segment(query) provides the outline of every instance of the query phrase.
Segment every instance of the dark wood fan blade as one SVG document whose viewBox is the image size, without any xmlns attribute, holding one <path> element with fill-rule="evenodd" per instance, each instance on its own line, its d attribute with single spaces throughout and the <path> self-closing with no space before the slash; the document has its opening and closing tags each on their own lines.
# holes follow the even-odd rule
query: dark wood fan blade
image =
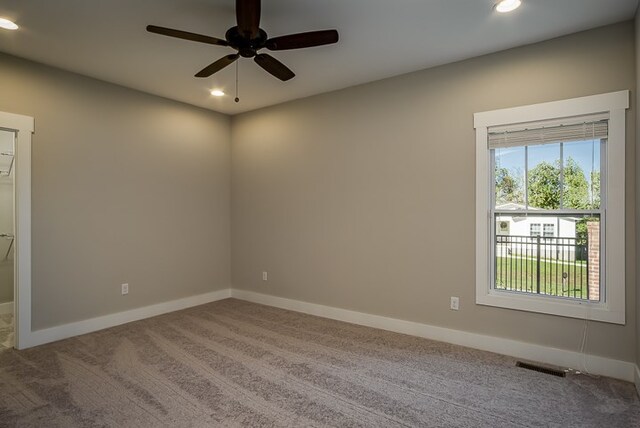
<svg viewBox="0 0 640 428">
<path fill-rule="evenodd" d="M 254 60 L 258 65 L 271 74 L 277 78 L 283 81 L 288 81 L 296 75 L 292 71 L 279 61 L 273 57 L 267 54 L 259 54 L 255 56 Z"/>
<path fill-rule="evenodd" d="M 198 42 L 222 46 L 228 46 L 228 43 L 224 40 L 208 36 L 173 29 L 152 25 L 148 25 L 146 28 L 148 32 L 154 33 L 167 36 L 172 37 Z"/>
<path fill-rule="evenodd" d="M 206 67 L 195 75 L 195 77 L 208 77 L 210 76 L 236 61 L 239 57 L 239 54 L 231 54 L 223 57 Z"/>
<path fill-rule="evenodd" d="M 294 34 L 277 37 L 267 40 L 265 47 L 270 50 L 282 50 L 297 49 L 330 44 L 338 42 L 339 38 L 338 32 L 335 30 L 325 30 L 321 31 L 318 31 Z"/>
<path fill-rule="evenodd" d="M 236 12 L 237 24 L 240 34 L 247 38 L 252 39 L 256 38 L 259 34 L 259 30 L 261 10 L 261 0 L 236 0 Z"/>
</svg>

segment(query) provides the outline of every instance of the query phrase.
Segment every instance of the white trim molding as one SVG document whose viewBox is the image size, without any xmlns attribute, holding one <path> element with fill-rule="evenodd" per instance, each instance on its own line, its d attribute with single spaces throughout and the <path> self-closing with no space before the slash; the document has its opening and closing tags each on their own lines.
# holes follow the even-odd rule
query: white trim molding
<svg viewBox="0 0 640 428">
<path fill-rule="evenodd" d="M 14 262 L 15 272 L 14 277 L 15 327 L 15 347 L 21 350 L 28 341 L 31 334 L 31 159 L 32 137 L 34 130 L 34 118 L 5 112 L 0 112 L 0 129 L 15 131 L 14 164 L 14 208 L 15 212 L 14 221 L 14 229 L 15 237 Z"/>
<path fill-rule="evenodd" d="M 429 339 L 501 354 L 513 357 L 581 370 L 587 370 L 591 373 L 620 379 L 639 383 L 640 375 L 635 364 L 628 362 L 590 355 L 583 356 L 581 353 L 490 336 L 364 313 L 242 290 L 228 288 L 212 292 L 107 315 L 32 332 L 27 342 L 23 342 L 23 348 L 36 346 L 152 317 L 233 297 L 242 300 L 360 325 Z"/>
<path fill-rule="evenodd" d="M 231 289 L 231 297 L 251 302 L 360 325 L 424 338 L 496 353 L 518 358 L 569 368 L 573 368 L 591 373 L 629 381 L 634 381 L 634 363 L 591 355 L 583 355 L 582 353 L 538 345 L 507 339 L 489 336 L 413 322 L 353 311 L 237 289 Z"/>
<path fill-rule="evenodd" d="M 634 381 L 637 393 L 639 398 L 640 398 L 640 369 L 636 364 L 635 368 L 635 372 Z"/>
<path fill-rule="evenodd" d="M 474 125 L 475 129 L 510 124 L 515 124 L 569 117 L 580 116 L 617 110 L 625 110 L 629 108 L 630 94 L 628 90 L 582 97 L 504 109 L 483 112 L 474 114 Z"/>
<path fill-rule="evenodd" d="M 216 291 L 152 305 L 89 319 L 31 332 L 21 344 L 20 350 L 88 333 L 168 313 L 225 299 L 231 297 L 231 290 L 229 288 Z"/>
<path fill-rule="evenodd" d="M 5 303 L 1 303 L 0 306 L 0 315 L 5 314 L 10 314 L 14 312 L 14 303 L 12 302 L 7 302 Z"/>
<path fill-rule="evenodd" d="M 617 92 L 485 112 L 475 113 L 474 122 L 476 135 L 476 304 L 619 324 L 626 324 L 625 305 L 625 146 L 625 113 L 629 106 L 630 92 L 626 90 Z M 609 117 L 609 130 L 606 148 L 606 164 L 603 168 L 604 184 L 603 193 L 606 197 L 603 246 L 606 251 L 604 258 L 603 291 L 599 302 L 494 290 L 491 285 L 492 246 L 491 231 L 492 224 L 490 200 L 493 178 L 490 151 L 488 147 L 488 129 L 492 127 L 521 124 L 589 115 L 607 113 Z"/>
</svg>

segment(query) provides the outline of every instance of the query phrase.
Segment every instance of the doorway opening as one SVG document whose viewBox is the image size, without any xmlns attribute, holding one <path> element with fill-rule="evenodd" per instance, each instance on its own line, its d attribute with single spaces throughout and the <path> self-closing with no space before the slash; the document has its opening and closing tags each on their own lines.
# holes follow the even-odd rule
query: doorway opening
<svg viewBox="0 0 640 428">
<path fill-rule="evenodd" d="M 15 341 L 14 300 L 15 259 L 14 254 L 15 234 L 14 219 L 15 215 L 14 202 L 14 191 L 15 141 L 15 132 L 0 129 L 0 351 L 14 347 Z"/>
<path fill-rule="evenodd" d="M 23 350 L 38 343 L 31 329 L 31 153 L 32 135 L 34 131 L 34 121 L 32 117 L 0 111 L 0 176 L 0 309 L 0 344 Z M 9 331 L 3 335 L 2 330 Z M 3 286 L 8 282 L 10 287 Z"/>
</svg>

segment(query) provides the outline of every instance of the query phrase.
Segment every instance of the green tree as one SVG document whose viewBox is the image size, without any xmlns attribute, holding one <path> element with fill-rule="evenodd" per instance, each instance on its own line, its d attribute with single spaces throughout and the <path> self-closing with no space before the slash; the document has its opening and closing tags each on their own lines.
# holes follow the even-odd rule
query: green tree
<svg viewBox="0 0 640 428">
<path fill-rule="evenodd" d="M 592 208 L 596 209 L 600 209 L 600 188 L 601 184 L 600 171 L 591 171 L 591 181 L 592 185 L 591 190 L 593 198 Z"/>
<path fill-rule="evenodd" d="M 599 218 L 595 217 L 586 217 L 576 221 L 576 236 L 578 245 L 587 245 L 588 239 L 587 222 L 595 221 L 599 221 Z M 587 204 L 592 208 L 597 210 L 600 206 L 600 171 L 591 171 L 591 185 L 592 203 Z M 586 254 L 582 254 L 581 260 L 586 259 Z"/>
<path fill-rule="evenodd" d="M 496 203 L 500 205 L 508 203 L 524 203 L 524 192 L 522 186 L 522 180 L 517 176 L 514 177 L 509 169 L 496 166 L 495 170 L 496 190 Z"/>
<path fill-rule="evenodd" d="M 553 164 L 543 161 L 530 171 L 528 177 L 528 202 L 530 206 L 545 209 L 560 209 L 561 184 L 559 162 Z"/>
<path fill-rule="evenodd" d="M 590 207 L 589 186 L 584 171 L 573 158 L 568 157 L 561 176 L 560 160 L 551 163 L 544 161 L 529 171 L 529 206 L 545 209 L 586 209 Z"/>
<path fill-rule="evenodd" d="M 563 171 L 564 179 L 563 208 L 572 209 L 587 209 L 590 207 L 589 186 L 585 175 L 582 169 L 573 158 L 569 157 Z"/>
</svg>

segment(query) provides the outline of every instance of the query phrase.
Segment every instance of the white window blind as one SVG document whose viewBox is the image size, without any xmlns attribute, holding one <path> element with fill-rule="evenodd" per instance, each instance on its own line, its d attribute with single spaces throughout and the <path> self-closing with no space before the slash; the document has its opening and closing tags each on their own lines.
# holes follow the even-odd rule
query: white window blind
<svg viewBox="0 0 640 428">
<path fill-rule="evenodd" d="M 561 142 L 581 141 L 595 139 L 603 139 L 608 137 L 608 114 L 594 114 L 596 115 L 583 116 L 553 120 L 488 128 L 488 141 L 489 149 L 503 148 L 530 145 L 549 144 Z"/>
</svg>

